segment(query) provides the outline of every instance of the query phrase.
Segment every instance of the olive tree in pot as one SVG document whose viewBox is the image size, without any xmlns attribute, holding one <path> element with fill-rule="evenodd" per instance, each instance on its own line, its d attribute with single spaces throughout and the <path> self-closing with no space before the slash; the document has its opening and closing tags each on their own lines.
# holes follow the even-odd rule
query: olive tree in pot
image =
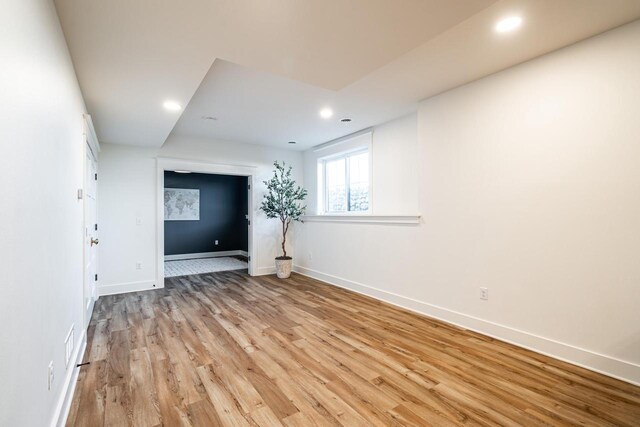
<svg viewBox="0 0 640 427">
<path fill-rule="evenodd" d="M 291 166 L 285 169 L 285 163 L 280 164 L 277 160 L 274 163 L 274 176 L 269 180 L 263 182 L 267 187 L 267 192 L 264 196 L 261 206 L 261 210 L 265 213 L 268 218 L 278 218 L 282 224 L 282 255 L 275 258 L 277 278 L 286 278 L 290 277 L 292 266 L 292 258 L 287 256 L 286 247 L 286 240 L 290 225 L 292 221 L 299 221 L 306 208 L 302 203 L 307 195 L 307 191 L 296 184 L 295 180 L 291 176 Z"/>
</svg>

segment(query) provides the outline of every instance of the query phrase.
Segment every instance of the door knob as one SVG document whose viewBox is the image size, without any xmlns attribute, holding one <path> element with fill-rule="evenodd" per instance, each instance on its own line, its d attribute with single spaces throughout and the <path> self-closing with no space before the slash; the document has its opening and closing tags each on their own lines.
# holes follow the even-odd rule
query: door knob
<svg viewBox="0 0 640 427">
<path fill-rule="evenodd" d="M 90 242 L 91 244 L 91 246 L 99 244 L 99 239 L 95 239 L 92 237 Z"/>
</svg>

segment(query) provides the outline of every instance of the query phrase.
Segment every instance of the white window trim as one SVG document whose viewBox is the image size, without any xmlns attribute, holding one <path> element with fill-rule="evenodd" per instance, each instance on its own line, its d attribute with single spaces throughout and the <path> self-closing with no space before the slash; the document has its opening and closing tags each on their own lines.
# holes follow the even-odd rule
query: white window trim
<svg viewBox="0 0 640 427">
<path fill-rule="evenodd" d="M 334 153 L 330 155 L 323 157 L 317 159 L 318 175 L 318 215 L 331 216 L 345 216 L 355 215 L 353 216 L 371 215 L 373 211 L 372 184 L 373 179 L 372 144 L 372 137 L 367 143 L 350 149 Z M 345 186 L 347 189 L 349 184 L 348 167 L 348 158 L 363 153 L 368 153 L 369 169 L 368 186 L 369 190 L 368 199 L 368 211 L 327 211 L 328 201 L 328 194 L 326 190 L 326 163 L 333 160 L 345 158 Z M 345 195 L 348 199 L 349 194 Z"/>
<path fill-rule="evenodd" d="M 322 215 L 306 215 L 302 217 L 303 222 L 317 222 L 350 223 L 394 225 L 417 225 L 421 224 L 421 215 L 367 215 L 339 215 L 326 214 Z"/>
</svg>

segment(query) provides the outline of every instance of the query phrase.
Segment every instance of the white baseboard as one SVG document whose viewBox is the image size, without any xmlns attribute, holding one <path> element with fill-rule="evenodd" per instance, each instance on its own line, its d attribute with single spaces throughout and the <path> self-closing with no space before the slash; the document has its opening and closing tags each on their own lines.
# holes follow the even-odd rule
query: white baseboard
<svg viewBox="0 0 640 427">
<path fill-rule="evenodd" d="M 61 427 L 65 426 L 73 398 L 78 376 L 81 369 L 76 366 L 81 363 L 86 349 L 87 341 L 86 330 L 83 330 L 80 341 L 76 347 L 76 350 L 70 361 L 64 380 L 64 384 L 50 424 L 51 427 Z"/>
<path fill-rule="evenodd" d="M 254 276 L 258 276 L 275 274 L 276 270 L 275 266 L 271 267 L 259 267 L 254 270 Z"/>
<path fill-rule="evenodd" d="M 640 365 L 601 354 L 516 329 L 437 306 L 349 280 L 296 265 L 293 270 L 300 274 L 343 288 L 384 301 L 391 304 L 471 330 L 557 359 L 636 385 L 640 385 Z"/>
<path fill-rule="evenodd" d="M 98 286 L 98 292 L 99 296 L 111 295 L 124 293 L 141 291 L 161 288 L 164 286 L 156 286 L 156 281 L 152 280 L 153 281 L 142 281 L 108 285 Z"/>
<path fill-rule="evenodd" d="M 164 258 L 165 261 L 170 261 L 192 259 L 210 258 L 217 257 L 233 256 L 240 255 L 248 257 L 248 252 L 241 250 L 232 250 L 230 251 L 221 251 L 201 253 L 182 254 L 170 255 L 165 255 Z"/>
</svg>

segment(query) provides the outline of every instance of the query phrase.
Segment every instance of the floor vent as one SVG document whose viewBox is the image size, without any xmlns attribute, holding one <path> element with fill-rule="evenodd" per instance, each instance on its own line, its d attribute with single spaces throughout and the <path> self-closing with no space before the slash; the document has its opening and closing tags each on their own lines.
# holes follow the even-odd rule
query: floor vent
<svg viewBox="0 0 640 427">
<path fill-rule="evenodd" d="M 65 366 L 68 367 L 73 353 L 74 347 L 74 325 L 72 325 L 70 330 L 65 340 Z"/>
</svg>

